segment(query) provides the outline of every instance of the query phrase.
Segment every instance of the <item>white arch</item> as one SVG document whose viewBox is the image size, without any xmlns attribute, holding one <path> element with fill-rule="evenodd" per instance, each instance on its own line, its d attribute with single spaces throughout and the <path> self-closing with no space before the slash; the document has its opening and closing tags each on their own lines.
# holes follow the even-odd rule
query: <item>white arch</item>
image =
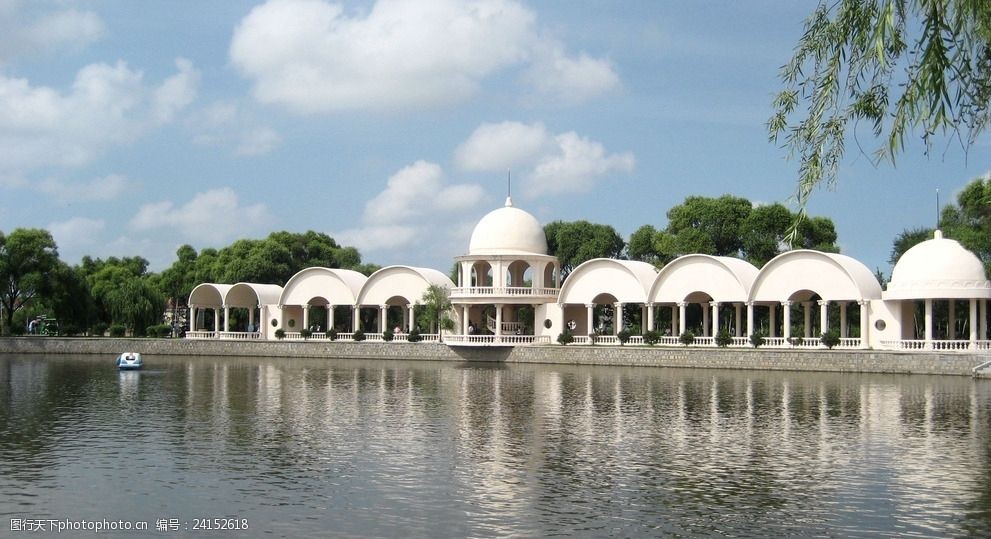
<svg viewBox="0 0 991 539">
<path fill-rule="evenodd" d="M 647 303 L 648 292 L 657 274 L 656 267 L 644 262 L 599 258 L 584 262 L 574 269 L 565 281 L 558 299 L 558 304 L 591 304 L 596 297 L 604 293 L 614 296 L 619 303 Z"/>
<path fill-rule="evenodd" d="M 332 305 L 354 305 L 362 287 L 368 278 L 359 272 L 351 270 L 320 267 L 310 267 L 300 271 L 288 280 L 278 301 L 279 305 L 305 305 L 315 298 L 322 298 Z"/>
<path fill-rule="evenodd" d="M 266 305 L 273 305 L 277 303 L 282 293 L 282 287 L 277 285 L 267 284 L 245 283 L 241 282 L 231 286 L 225 295 L 224 304 L 229 307 L 251 308 Z"/>
<path fill-rule="evenodd" d="M 746 302 L 750 295 L 752 287 L 759 273 L 758 269 L 746 261 L 730 257 L 721 257 L 702 254 L 690 254 L 675 259 L 660 270 L 649 292 L 649 300 L 653 303 L 676 303 L 685 301 L 690 294 L 697 292 L 707 293 L 715 302 Z"/>
<path fill-rule="evenodd" d="M 861 301 L 881 298 L 881 287 L 873 273 L 862 263 L 848 256 L 811 250 L 793 250 L 781 254 L 770 261 L 760 270 L 751 290 L 750 300 L 754 302 L 779 302 L 788 301 L 798 291 L 807 290 L 815 292 L 825 301 Z"/>
<path fill-rule="evenodd" d="M 231 289 L 233 285 L 225 284 L 203 283 L 193 288 L 190 294 L 187 305 L 198 307 L 211 308 L 221 308 L 225 303 L 227 293 Z"/>
<path fill-rule="evenodd" d="M 397 265 L 383 268 L 372 274 L 365 282 L 361 288 L 356 301 L 356 305 L 383 305 L 396 296 L 403 297 L 412 304 L 419 302 L 429 285 L 437 285 L 452 289 L 454 285 L 450 278 L 437 270 L 407 266 Z"/>
</svg>

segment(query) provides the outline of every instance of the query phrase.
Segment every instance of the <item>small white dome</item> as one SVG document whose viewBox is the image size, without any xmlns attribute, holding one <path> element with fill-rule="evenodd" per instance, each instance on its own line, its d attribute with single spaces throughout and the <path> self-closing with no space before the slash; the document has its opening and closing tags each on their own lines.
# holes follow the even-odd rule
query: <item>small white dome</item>
<svg viewBox="0 0 991 539">
<path fill-rule="evenodd" d="M 966 298 L 988 297 L 991 285 L 987 279 L 984 265 L 976 255 L 962 246 L 955 240 L 943 238 L 941 231 L 936 230 L 933 239 L 924 241 L 914 246 L 904 253 L 895 265 L 885 295 L 885 299 Z"/>
<path fill-rule="evenodd" d="M 475 226 L 470 240 L 469 255 L 478 255 L 524 253 L 547 254 L 547 243 L 543 228 L 537 219 L 527 212 L 513 207 L 511 200 L 507 199 L 506 206 L 495 210 L 484 216 Z"/>
</svg>

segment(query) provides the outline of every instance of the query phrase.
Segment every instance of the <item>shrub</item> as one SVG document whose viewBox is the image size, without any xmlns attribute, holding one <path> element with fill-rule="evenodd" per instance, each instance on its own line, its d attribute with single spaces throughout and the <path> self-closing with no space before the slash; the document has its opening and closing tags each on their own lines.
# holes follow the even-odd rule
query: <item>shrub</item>
<svg viewBox="0 0 991 539">
<path fill-rule="evenodd" d="M 566 345 L 570 344 L 574 342 L 574 337 L 571 331 L 566 329 L 565 331 L 560 334 L 557 339 L 557 342 L 562 345 Z"/>
<path fill-rule="evenodd" d="M 599 335 L 597 332 L 593 332 L 588 335 L 590 345 L 595 345 L 598 339 Z"/>
<path fill-rule="evenodd" d="M 97 322 L 91 326 L 90 330 L 90 334 L 93 336 L 101 337 L 105 335 L 109 327 L 108 323 L 102 322 Z"/>
<path fill-rule="evenodd" d="M 652 346 L 660 342 L 661 336 L 660 332 L 654 330 L 650 330 L 643 334 L 644 342 L 646 344 Z"/>
<path fill-rule="evenodd" d="M 694 344 L 696 338 L 694 333 L 690 331 L 685 331 L 687 332 L 682 333 L 679 338 L 679 342 L 684 345 L 687 346 Z"/>
<path fill-rule="evenodd" d="M 621 345 L 625 345 L 629 340 L 632 334 L 629 330 L 624 329 L 617 334 L 617 337 Z"/>
<path fill-rule="evenodd" d="M 840 336 L 838 331 L 834 330 L 830 330 L 826 332 L 821 334 L 820 337 L 821 342 L 830 350 L 840 342 Z"/>
<path fill-rule="evenodd" d="M 300 330 L 300 334 L 301 336 L 304 340 L 309 339 L 312 335 L 313 331 L 311 329 L 305 328 Z"/>
<path fill-rule="evenodd" d="M 171 336 L 172 329 L 170 325 L 166 324 L 158 324 L 156 325 L 148 326 L 146 329 L 146 334 L 148 337 L 161 338 L 165 338 Z"/>
<path fill-rule="evenodd" d="M 759 333 L 754 333 L 749 336 L 749 341 L 754 348 L 757 348 L 765 344 L 766 340 L 763 334 Z"/>
<path fill-rule="evenodd" d="M 723 329 L 716 333 L 714 340 L 715 344 L 719 347 L 726 347 L 730 345 L 733 339 L 731 335 L 727 329 Z"/>
<path fill-rule="evenodd" d="M 454 320 L 450 318 L 445 316 L 445 317 L 441 319 L 440 326 L 442 330 L 449 331 L 453 331 L 456 325 Z"/>
<path fill-rule="evenodd" d="M 365 334 L 363 331 L 359 330 L 353 333 L 353 337 L 352 338 L 354 342 L 360 342 L 365 340 Z"/>
<path fill-rule="evenodd" d="M 793 346 L 798 346 L 803 344 L 803 338 L 801 337 L 789 337 L 788 342 Z"/>
<path fill-rule="evenodd" d="M 328 340 L 332 341 L 336 340 L 338 336 L 338 332 L 334 329 L 331 329 L 327 331 L 326 330 L 325 334 Z"/>
<path fill-rule="evenodd" d="M 124 336 L 126 331 L 125 326 L 118 324 L 114 324 L 109 327 L 109 333 L 110 337 L 119 338 Z"/>
<path fill-rule="evenodd" d="M 407 342 L 415 343 L 422 341 L 422 337 L 418 329 L 414 328 L 407 336 Z"/>
<path fill-rule="evenodd" d="M 383 341 L 387 342 L 391 342 L 394 338 L 394 334 L 392 330 L 385 330 L 387 331 L 383 332 L 382 337 Z"/>
<path fill-rule="evenodd" d="M 280 328 L 275 330 L 275 334 L 274 332 L 276 338 L 280 340 L 284 339 L 285 337 L 285 333 L 284 329 Z"/>
</svg>

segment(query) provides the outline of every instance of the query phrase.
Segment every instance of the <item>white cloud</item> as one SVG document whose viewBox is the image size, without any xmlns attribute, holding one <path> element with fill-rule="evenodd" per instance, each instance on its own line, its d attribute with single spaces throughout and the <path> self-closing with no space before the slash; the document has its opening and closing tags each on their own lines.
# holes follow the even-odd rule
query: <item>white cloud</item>
<svg viewBox="0 0 991 539">
<path fill-rule="evenodd" d="M 508 121 L 495 124 L 482 124 L 455 150 L 455 162 L 463 170 L 488 172 L 504 170 L 531 163 L 542 153 L 549 149 L 550 138 L 543 124 L 535 123 L 530 125 Z"/>
<path fill-rule="evenodd" d="M 45 86 L 32 86 L 28 80 L 0 75 L 0 148 L 0 174 L 21 173 L 41 167 L 72 167 L 87 164 L 114 144 L 125 144 L 150 129 L 167 122 L 195 96 L 198 77 L 189 62 L 180 59 L 176 61 L 180 72 L 156 88 L 147 86 L 140 71 L 131 70 L 125 63 L 87 65 L 78 71 L 70 91 L 64 92 Z"/>
<path fill-rule="evenodd" d="M 564 193 L 580 193 L 590 191 L 599 179 L 609 174 L 631 172 L 636 164 L 633 153 L 609 154 L 601 143 L 580 136 L 573 131 L 551 136 L 542 123 L 526 124 L 515 122 L 504 122 L 495 124 L 484 124 L 477 128 L 455 152 L 455 162 L 465 170 L 490 172 L 511 169 L 521 172 L 513 177 L 522 177 L 523 191 L 529 198 Z"/>
<path fill-rule="evenodd" d="M 38 186 L 40 191 L 61 201 L 101 201 L 112 200 L 118 197 L 131 184 L 125 176 L 113 174 L 107 176 L 96 178 L 89 182 L 75 183 L 53 179 L 47 179 L 40 182 Z"/>
<path fill-rule="evenodd" d="M 106 225 L 105 220 L 77 217 L 64 221 L 50 223 L 47 228 L 51 233 L 61 251 L 74 251 L 81 247 L 97 244 L 98 240 Z"/>
<path fill-rule="evenodd" d="M 132 219 L 128 225 L 137 231 L 145 231 L 157 229 L 170 229 L 189 239 L 193 239 L 215 244 L 244 236 L 256 232 L 262 232 L 273 220 L 265 204 L 246 206 L 241 205 L 235 192 L 230 188 L 219 188 L 196 194 L 189 202 L 179 208 L 171 201 L 164 201 L 143 205 Z"/>
<path fill-rule="evenodd" d="M 282 137 L 275 131 L 269 128 L 256 128 L 243 135 L 240 142 L 235 151 L 236 155 L 247 156 L 253 156 L 267 154 L 280 145 L 282 141 Z"/>
<path fill-rule="evenodd" d="M 5 36 L 0 42 L 0 63 L 19 55 L 48 54 L 61 50 L 75 50 L 80 49 L 102 38 L 105 33 L 105 26 L 101 18 L 93 12 L 74 9 L 65 9 L 44 13 L 33 18 L 24 16 L 22 2 L 5 2 L 0 7 L 0 35 Z"/>
<path fill-rule="evenodd" d="M 406 245 L 418 238 L 428 237 L 433 230 L 445 228 L 457 216 L 478 206 L 486 195 L 481 186 L 470 184 L 446 185 L 442 169 L 439 165 L 421 160 L 402 169 L 388 179 L 385 189 L 366 203 L 362 219 L 362 226 L 334 234 L 345 244 L 353 244 L 363 251 L 381 250 Z"/>
<path fill-rule="evenodd" d="M 530 67 L 527 71 L 525 78 L 541 95 L 558 103 L 571 105 L 580 103 L 599 96 L 620 87 L 620 80 L 609 60 L 593 58 L 584 53 L 575 58 L 567 56 L 562 46 L 555 43 L 548 43 L 538 48 Z"/>
<path fill-rule="evenodd" d="M 542 95 L 568 89 L 567 84 L 578 84 L 577 91 L 567 93 L 576 100 L 592 97 L 614 86 L 618 80 L 609 63 L 583 55 L 574 60 L 566 56 L 563 46 L 539 37 L 535 13 L 516 0 L 377 0 L 367 12 L 347 12 L 341 5 L 322 0 L 271 0 L 253 9 L 236 27 L 230 47 L 230 60 L 253 84 L 253 96 L 262 103 L 282 105 L 298 113 L 327 112 L 342 110 L 387 110 L 413 106 L 445 105 L 466 99 L 475 93 L 484 80 L 503 69 L 524 65 L 535 57 L 534 69 L 547 72 L 533 81 Z"/>
</svg>

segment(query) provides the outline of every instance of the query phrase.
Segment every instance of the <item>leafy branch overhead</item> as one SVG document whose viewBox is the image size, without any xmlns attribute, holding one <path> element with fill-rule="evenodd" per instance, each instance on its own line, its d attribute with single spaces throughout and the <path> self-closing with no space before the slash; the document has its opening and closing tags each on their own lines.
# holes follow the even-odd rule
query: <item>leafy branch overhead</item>
<svg viewBox="0 0 991 539">
<path fill-rule="evenodd" d="M 866 121 L 874 138 L 883 141 L 873 153 L 873 162 L 892 161 L 904 150 L 906 134 L 917 131 L 930 152 L 936 135 L 953 135 L 966 150 L 988 126 L 991 92 L 991 3 L 986 0 L 822 0 L 805 22 L 805 27 L 792 58 L 780 71 L 784 89 L 773 99 L 774 112 L 767 124 L 770 140 L 779 141 L 800 164 L 796 198 L 802 209 L 816 186 L 835 182 L 849 132 L 856 136 L 859 124 Z"/>
</svg>

